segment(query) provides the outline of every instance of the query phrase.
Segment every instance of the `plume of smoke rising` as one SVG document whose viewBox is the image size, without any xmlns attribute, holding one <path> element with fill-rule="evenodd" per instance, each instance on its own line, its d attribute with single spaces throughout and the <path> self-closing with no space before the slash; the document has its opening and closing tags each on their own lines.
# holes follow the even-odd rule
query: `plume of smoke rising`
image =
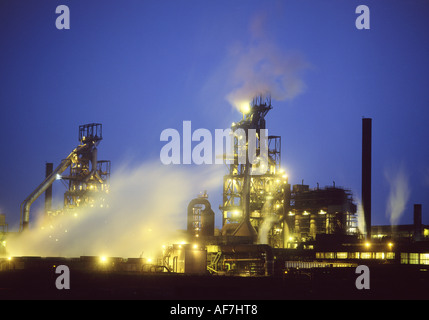
<svg viewBox="0 0 429 320">
<path fill-rule="evenodd" d="M 230 65 L 234 66 L 230 72 L 229 78 L 231 79 L 234 89 L 226 95 L 228 102 L 239 110 L 244 103 L 249 103 L 255 95 L 271 93 L 271 98 L 280 101 L 289 100 L 294 98 L 305 90 L 305 85 L 301 77 L 302 70 L 306 69 L 308 65 L 300 55 L 286 52 L 281 49 L 271 37 L 265 32 L 265 28 L 267 17 L 266 13 L 255 16 L 251 24 L 251 39 L 250 44 L 246 46 L 240 45 L 235 47 L 231 54 L 233 61 Z"/>
<path fill-rule="evenodd" d="M 408 179 L 408 175 L 406 174 L 403 166 L 401 166 L 396 170 L 385 170 L 385 176 L 390 185 L 390 191 L 387 203 L 386 215 L 389 217 L 391 225 L 396 225 L 405 210 L 406 204 L 408 200 L 410 195 L 410 191 Z"/>
<path fill-rule="evenodd" d="M 259 228 L 258 233 L 258 238 L 257 243 L 260 244 L 268 244 L 268 234 L 272 227 L 274 223 L 278 222 L 278 218 L 273 214 L 266 215 L 262 223 Z"/>
<path fill-rule="evenodd" d="M 360 233 L 363 234 L 366 232 L 365 218 L 363 208 L 362 202 L 360 198 L 355 194 L 353 196 L 354 199 L 357 203 L 357 210 L 356 214 L 358 227 Z"/>
<path fill-rule="evenodd" d="M 153 256 L 160 250 L 162 245 L 183 240 L 183 230 L 186 225 L 186 210 L 188 202 L 193 198 L 203 189 L 210 190 L 222 184 L 222 175 L 218 173 L 219 166 L 205 166 L 192 171 L 178 166 L 165 166 L 157 164 L 145 164 L 133 169 L 128 169 L 124 167 L 111 176 L 111 189 L 108 199 L 109 207 L 102 207 L 96 205 L 92 208 L 83 208 L 71 213 L 52 218 L 48 221 L 40 219 L 31 229 L 8 240 L 8 249 L 10 255 L 19 256 L 63 256 L 72 257 L 86 255 L 101 255 L 127 257 L 137 257 L 141 255 L 148 257 Z"/>
<path fill-rule="evenodd" d="M 261 212 L 264 217 L 264 219 L 260 226 L 259 226 L 257 243 L 260 244 L 268 244 L 268 234 L 274 224 L 279 221 L 278 217 L 273 213 L 272 199 L 267 199 L 262 208 Z M 272 186 L 270 190 L 274 191 Z"/>
</svg>

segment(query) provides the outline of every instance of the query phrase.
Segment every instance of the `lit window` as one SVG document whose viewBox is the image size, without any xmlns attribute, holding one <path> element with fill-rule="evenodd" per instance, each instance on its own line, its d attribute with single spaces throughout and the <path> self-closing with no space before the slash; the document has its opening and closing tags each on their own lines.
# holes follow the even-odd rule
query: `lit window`
<svg viewBox="0 0 429 320">
<path fill-rule="evenodd" d="M 328 259 L 334 259 L 335 257 L 334 252 L 326 252 L 325 254 L 325 258 Z"/>
<path fill-rule="evenodd" d="M 409 256 L 408 253 L 401 253 L 401 264 L 408 264 L 408 260 Z"/>
<path fill-rule="evenodd" d="M 418 253 L 410 253 L 409 256 L 409 264 L 417 264 L 419 263 L 418 259 L 419 261 L 419 257 Z"/>
<path fill-rule="evenodd" d="M 376 259 L 384 259 L 385 257 L 385 253 L 383 252 L 376 252 Z"/>
<path fill-rule="evenodd" d="M 386 259 L 395 259 L 395 253 L 393 252 L 387 252 L 386 255 Z"/>
<path fill-rule="evenodd" d="M 348 254 L 348 258 L 351 259 L 359 259 L 359 252 L 349 252 Z"/>
<path fill-rule="evenodd" d="M 337 252 L 337 258 L 340 259 L 347 259 L 347 252 Z"/>
<path fill-rule="evenodd" d="M 361 252 L 360 254 L 360 258 L 363 259 L 371 259 L 372 257 L 372 252 Z"/>
<path fill-rule="evenodd" d="M 420 256 L 420 264 L 429 265 L 429 253 L 421 253 Z"/>
</svg>

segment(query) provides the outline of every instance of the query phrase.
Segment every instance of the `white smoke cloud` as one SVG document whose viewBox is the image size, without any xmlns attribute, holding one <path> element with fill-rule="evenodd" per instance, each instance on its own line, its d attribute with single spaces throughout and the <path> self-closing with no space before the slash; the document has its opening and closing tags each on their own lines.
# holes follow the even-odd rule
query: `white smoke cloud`
<svg viewBox="0 0 429 320">
<path fill-rule="evenodd" d="M 252 20 L 251 29 L 251 40 L 249 45 L 238 44 L 232 51 L 230 57 L 232 61 L 228 64 L 233 67 L 229 70 L 230 74 L 227 75 L 234 89 L 227 94 L 226 98 L 230 104 L 240 110 L 243 103 L 249 103 L 255 95 L 270 93 L 272 98 L 279 101 L 290 100 L 302 93 L 305 89 L 305 85 L 302 79 L 302 71 L 309 66 L 302 56 L 296 53 L 285 52 L 267 33 L 265 30 L 267 16 L 263 14 L 259 14 Z"/>
<path fill-rule="evenodd" d="M 263 217 L 263 221 L 259 227 L 258 232 L 258 236 L 257 243 L 260 244 L 269 244 L 268 237 L 269 233 L 273 226 L 273 225 L 279 221 L 279 217 L 275 214 L 274 213 L 273 207 L 273 203 L 272 199 L 267 198 L 262 208 L 261 213 Z M 271 185 L 269 188 L 270 192 L 274 193 L 275 192 L 275 188 Z"/>
<path fill-rule="evenodd" d="M 386 215 L 389 217 L 391 225 L 394 225 L 398 224 L 400 218 L 404 212 L 407 203 L 410 196 L 410 189 L 409 185 L 408 176 L 405 171 L 403 164 L 402 166 L 395 170 L 385 170 L 385 176 L 390 185 L 390 191 L 387 203 Z"/>
<path fill-rule="evenodd" d="M 220 187 L 222 175 L 218 171 L 221 166 L 206 166 L 187 168 L 176 166 L 166 166 L 158 164 L 145 164 L 133 169 L 124 168 L 115 171 L 111 178 L 111 191 L 109 195 L 109 207 L 98 207 L 81 209 L 52 219 L 48 221 L 38 220 L 29 230 L 8 239 L 7 246 L 8 254 L 15 256 L 57 256 L 76 257 L 85 255 L 131 257 L 139 257 L 142 253 L 146 257 L 154 256 L 161 248 L 163 244 L 174 243 L 184 240 L 183 231 L 186 227 L 186 211 L 189 201 L 196 197 L 199 192 Z"/>
<path fill-rule="evenodd" d="M 358 194 L 353 194 L 353 198 L 354 200 L 357 204 L 357 210 L 356 214 L 357 222 L 357 226 L 361 234 L 365 234 L 366 233 L 366 229 L 365 220 L 362 202 L 360 198 L 356 195 Z"/>
<path fill-rule="evenodd" d="M 273 225 L 279 221 L 278 217 L 273 214 L 267 214 L 269 215 L 265 216 L 263 221 L 259 228 L 258 232 L 258 236 L 257 243 L 260 244 L 269 244 L 268 241 L 268 236 L 269 232 L 272 228 Z"/>
</svg>

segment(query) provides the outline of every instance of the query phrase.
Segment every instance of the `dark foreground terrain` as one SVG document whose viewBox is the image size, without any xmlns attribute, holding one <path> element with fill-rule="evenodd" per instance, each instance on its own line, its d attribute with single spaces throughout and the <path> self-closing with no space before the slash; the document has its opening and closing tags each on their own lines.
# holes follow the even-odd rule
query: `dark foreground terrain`
<svg viewBox="0 0 429 320">
<path fill-rule="evenodd" d="M 155 300 L 269 300 L 300 299 L 429 299 L 429 269 L 407 266 L 379 266 L 371 267 L 370 278 L 370 289 L 357 290 L 355 283 L 358 276 L 353 268 L 330 268 L 292 271 L 285 275 L 276 277 L 258 277 L 204 276 L 162 273 L 148 273 L 70 270 L 70 289 L 57 289 L 55 283 L 58 276 L 53 267 L 21 270 L 9 270 L 0 272 L 0 300 L 14 299 L 132 299 Z"/>
</svg>

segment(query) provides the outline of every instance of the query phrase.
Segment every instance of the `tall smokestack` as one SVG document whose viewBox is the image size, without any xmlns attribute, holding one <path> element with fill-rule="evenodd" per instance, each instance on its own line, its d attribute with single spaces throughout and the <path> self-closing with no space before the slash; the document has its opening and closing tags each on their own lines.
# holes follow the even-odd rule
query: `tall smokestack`
<svg viewBox="0 0 429 320">
<path fill-rule="evenodd" d="M 46 214 L 51 210 L 52 206 L 52 184 L 46 189 L 45 194 L 45 214 Z M 53 171 L 53 163 L 46 163 L 46 168 L 45 175 L 46 179 Z"/>
<path fill-rule="evenodd" d="M 371 240 L 371 169 L 372 131 L 372 118 L 363 118 L 362 121 L 362 203 L 364 214 L 365 223 L 366 229 L 366 236 L 367 240 Z"/>
<path fill-rule="evenodd" d="M 420 204 L 414 204 L 414 240 L 417 241 L 421 241 L 422 239 L 422 205 Z"/>
</svg>

